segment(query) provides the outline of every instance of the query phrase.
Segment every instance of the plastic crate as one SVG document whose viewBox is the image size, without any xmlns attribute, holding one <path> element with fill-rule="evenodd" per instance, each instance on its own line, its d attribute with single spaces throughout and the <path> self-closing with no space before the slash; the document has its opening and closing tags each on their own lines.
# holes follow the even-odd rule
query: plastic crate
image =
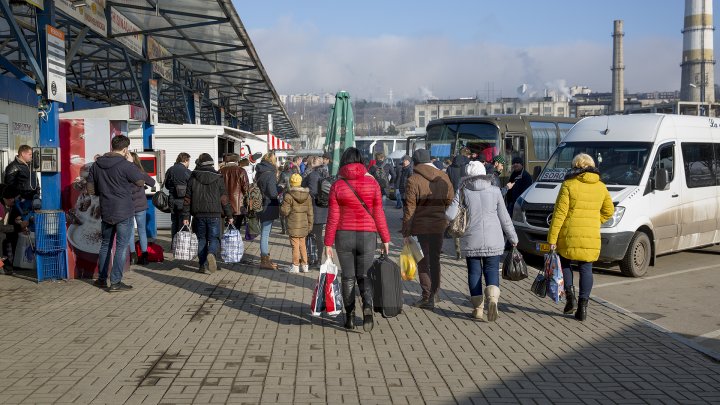
<svg viewBox="0 0 720 405">
<path fill-rule="evenodd" d="M 67 279 L 68 275 L 67 252 L 64 250 L 60 252 L 48 253 L 37 253 L 36 255 L 37 277 L 39 283 L 45 280 L 54 280 Z"/>
<path fill-rule="evenodd" d="M 66 240 L 66 230 L 65 213 L 62 211 L 38 211 L 35 217 L 36 251 L 38 254 L 63 252 L 67 249 Z"/>
</svg>

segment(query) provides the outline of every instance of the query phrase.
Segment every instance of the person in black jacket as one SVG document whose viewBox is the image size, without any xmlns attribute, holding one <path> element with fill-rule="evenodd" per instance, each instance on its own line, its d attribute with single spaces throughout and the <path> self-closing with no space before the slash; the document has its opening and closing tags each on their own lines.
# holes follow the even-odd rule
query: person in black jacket
<svg viewBox="0 0 720 405">
<path fill-rule="evenodd" d="M 329 176 L 327 168 L 323 164 L 322 157 L 310 157 L 308 160 L 308 167 L 306 171 L 307 174 L 303 180 L 301 186 L 309 189 L 312 200 L 313 208 L 313 226 L 312 230 L 317 246 L 322 246 L 324 240 L 323 229 L 327 221 L 328 211 L 328 207 L 319 207 L 316 200 L 319 190 L 320 180 Z M 320 257 L 322 253 L 318 249 L 318 262 L 309 264 L 315 268 L 319 268 L 320 264 Z"/>
<path fill-rule="evenodd" d="M 221 228 L 221 216 L 225 217 L 229 223 L 233 224 L 233 213 L 222 176 L 214 167 L 214 161 L 208 153 L 202 153 L 196 161 L 196 166 L 192 173 L 188 182 L 183 204 L 183 225 L 189 225 L 191 214 L 194 218 L 193 227 L 198 239 L 198 246 L 199 272 L 207 274 L 214 273 L 218 270 L 216 256 L 220 246 Z"/>
<path fill-rule="evenodd" d="M 5 170 L 4 177 L 4 185 L 18 191 L 23 199 L 32 200 L 41 193 L 38 181 L 37 174 L 32 172 L 30 167 L 32 160 L 32 148 L 27 145 L 21 145 L 18 149 L 18 153 L 15 159 L 9 163 Z"/>
<path fill-rule="evenodd" d="M 274 152 L 272 150 L 263 156 L 262 160 L 255 168 L 255 181 L 263 196 L 263 210 L 256 215 L 261 224 L 260 250 L 261 254 L 261 269 L 277 270 L 277 266 L 271 259 L 269 249 L 269 239 L 273 223 L 279 216 L 279 203 L 277 173 L 277 160 Z"/>
<path fill-rule="evenodd" d="M 166 171 L 164 187 L 168 189 L 171 208 L 171 240 L 179 230 L 182 222 L 184 199 L 188 181 L 192 172 L 188 169 L 190 162 L 190 154 L 183 152 L 178 155 L 174 165 Z"/>
<path fill-rule="evenodd" d="M 512 172 L 509 179 L 509 183 L 506 186 L 508 190 L 507 195 L 507 208 L 510 215 L 512 217 L 513 210 L 516 200 L 532 185 L 533 181 L 532 177 L 524 168 L 524 163 L 522 157 L 514 157 L 512 160 Z"/>
<path fill-rule="evenodd" d="M 386 161 L 384 152 L 379 152 L 375 154 L 375 163 L 369 167 L 368 172 L 370 174 L 374 177 L 380 186 L 382 196 L 387 198 L 387 189 L 391 180 L 395 177 L 392 163 L 390 161 Z M 383 175 L 380 175 L 380 169 L 382 169 Z"/>
<path fill-rule="evenodd" d="M 466 166 L 470 161 L 469 157 L 471 153 L 468 148 L 462 148 L 459 153 L 453 158 L 452 163 L 447 169 L 447 173 L 453 185 L 454 190 L 458 190 L 462 179 L 465 175 Z"/>
<path fill-rule="evenodd" d="M 112 244 L 114 240 L 116 246 L 110 278 L 111 283 L 108 292 L 128 290 L 133 287 L 122 282 L 123 272 L 127 256 L 129 240 L 132 235 L 134 215 L 135 211 L 132 196 L 134 187 L 144 187 L 145 183 L 143 175 L 137 166 L 127 160 L 128 150 L 130 143 L 129 137 L 118 135 L 111 140 L 112 151 L 97 158 L 89 171 L 87 182 L 87 190 L 90 195 L 98 195 L 100 200 L 102 241 L 99 256 L 99 277 L 95 285 L 102 288 L 106 287 Z"/>
<path fill-rule="evenodd" d="M 410 156 L 406 155 L 402 158 L 401 165 L 397 167 L 398 172 L 396 178 L 395 186 L 398 191 L 403 198 L 399 199 L 400 203 L 396 205 L 396 208 L 402 209 L 406 202 L 405 195 L 407 182 L 409 177 L 413 174 L 413 169 L 411 164 L 411 160 Z"/>
<path fill-rule="evenodd" d="M 15 221 L 20 215 L 15 205 L 15 199 L 19 196 L 19 192 L 11 187 L 6 187 L 3 183 L 1 193 L 2 199 L 0 206 L 0 248 L 4 257 L 8 258 L 4 262 L 4 266 L 0 269 L 0 273 L 4 271 L 4 274 L 10 275 L 14 273 L 13 265 L 15 249 L 18 241 L 18 236 L 22 226 Z"/>
</svg>

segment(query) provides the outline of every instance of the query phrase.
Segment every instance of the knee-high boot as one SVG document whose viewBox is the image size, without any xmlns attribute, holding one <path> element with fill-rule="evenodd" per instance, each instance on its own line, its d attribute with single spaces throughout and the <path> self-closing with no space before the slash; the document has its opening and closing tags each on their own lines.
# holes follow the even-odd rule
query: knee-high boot
<svg viewBox="0 0 720 405">
<path fill-rule="evenodd" d="M 343 277 L 341 280 L 342 293 L 345 310 L 345 323 L 344 327 L 347 329 L 354 329 L 355 327 L 354 323 L 355 309 L 355 279 L 348 277 L 349 278 Z"/>
<path fill-rule="evenodd" d="M 359 286 L 361 291 L 363 304 L 363 331 L 369 332 L 373 329 L 374 325 L 373 312 L 374 311 L 373 304 L 373 296 L 374 292 L 371 280 L 367 278 L 360 278 L 359 281 Z"/>
<path fill-rule="evenodd" d="M 564 314 L 569 314 L 575 311 L 577 305 L 577 301 L 575 293 L 575 286 L 570 286 L 565 289 L 566 295 L 566 305 L 564 309 Z"/>
</svg>

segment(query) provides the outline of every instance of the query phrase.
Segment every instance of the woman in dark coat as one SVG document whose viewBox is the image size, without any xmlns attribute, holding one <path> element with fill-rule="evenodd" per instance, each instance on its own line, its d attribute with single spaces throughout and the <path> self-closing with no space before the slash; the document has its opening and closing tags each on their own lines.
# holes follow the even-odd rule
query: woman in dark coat
<svg viewBox="0 0 720 405">
<path fill-rule="evenodd" d="M 264 155 L 261 162 L 255 168 L 255 180 L 263 196 L 263 210 L 256 215 L 261 223 L 261 236 L 260 240 L 261 262 L 261 268 L 273 270 L 277 270 L 277 265 L 271 261 L 269 250 L 269 240 L 270 234 L 274 220 L 279 217 L 279 206 L 276 158 L 275 153 L 271 151 Z"/>
<path fill-rule="evenodd" d="M 329 177 L 327 169 L 323 164 L 322 157 L 311 157 L 308 161 L 308 169 L 306 169 L 306 175 L 301 186 L 310 189 L 310 195 L 312 199 L 314 219 L 314 223 L 311 233 L 314 237 L 316 246 L 322 246 L 323 240 L 323 228 L 327 221 L 328 212 L 328 208 L 318 206 L 316 200 L 319 190 L 319 183 L 322 178 Z M 319 260 L 315 263 L 311 263 L 311 266 L 319 268 Z M 318 258 L 318 260 L 321 255 L 319 251 Z"/>
</svg>

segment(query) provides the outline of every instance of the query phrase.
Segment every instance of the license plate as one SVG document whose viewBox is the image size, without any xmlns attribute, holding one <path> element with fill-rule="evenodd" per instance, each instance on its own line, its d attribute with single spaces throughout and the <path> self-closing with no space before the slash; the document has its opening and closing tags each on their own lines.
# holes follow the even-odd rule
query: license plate
<svg viewBox="0 0 720 405">
<path fill-rule="evenodd" d="M 536 243 L 536 249 L 537 251 L 545 253 L 550 251 L 550 244 L 546 243 Z"/>
</svg>

